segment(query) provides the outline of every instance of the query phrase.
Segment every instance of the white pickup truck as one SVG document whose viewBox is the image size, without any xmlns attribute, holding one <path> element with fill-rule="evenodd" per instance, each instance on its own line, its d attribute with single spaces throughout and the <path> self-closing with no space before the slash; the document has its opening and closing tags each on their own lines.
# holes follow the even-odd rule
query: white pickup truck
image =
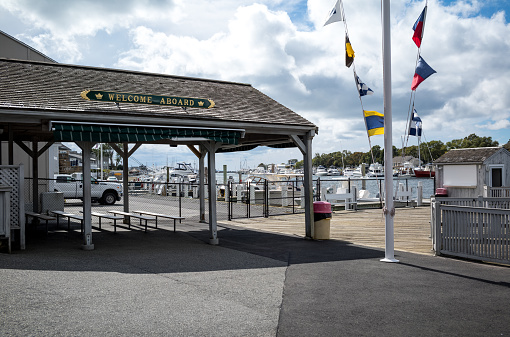
<svg viewBox="0 0 510 337">
<path fill-rule="evenodd" d="M 122 196 L 122 184 L 111 182 L 99 181 L 92 177 L 91 178 L 91 192 L 92 202 L 98 202 L 102 204 L 111 205 L 118 201 L 120 201 Z M 71 175 L 63 174 L 55 175 L 54 187 L 54 191 L 61 192 L 63 193 L 65 199 L 83 199 L 83 178 L 82 173 L 75 173 Z"/>
</svg>

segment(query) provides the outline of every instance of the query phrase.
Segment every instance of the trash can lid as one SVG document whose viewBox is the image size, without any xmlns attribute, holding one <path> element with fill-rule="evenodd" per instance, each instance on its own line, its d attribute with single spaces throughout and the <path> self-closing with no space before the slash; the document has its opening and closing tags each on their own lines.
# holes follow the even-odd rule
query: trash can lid
<svg viewBox="0 0 510 337">
<path fill-rule="evenodd" d="M 323 201 L 314 201 L 313 204 L 314 213 L 331 213 L 331 205 L 329 202 Z"/>
<path fill-rule="evenodd" d="M 437 188 L 435 194 L 438 195 L 447 195 L 447 193 L 448 193 L 446 188 Z"/>
</svg>

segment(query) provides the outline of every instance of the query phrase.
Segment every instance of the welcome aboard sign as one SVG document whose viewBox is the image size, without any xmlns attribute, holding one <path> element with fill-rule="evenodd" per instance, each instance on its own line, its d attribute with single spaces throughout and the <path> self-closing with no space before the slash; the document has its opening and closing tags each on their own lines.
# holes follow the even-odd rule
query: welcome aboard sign
<svg viewBox="0 0 510 337">
<path fill-rule="evenodd" d="M 211 99 L 195 98 L 166 96 L 139 94 L 114 92 L 94 90 L 86 90 L 81 93 L 81 97 L 87 100 L 96 101 L 122 103 L 147 104 L 168 106 L 172 106 L 196 108 L 203 108 L 207 109 L 212 108 L 216 105 Z"/>
</svg>

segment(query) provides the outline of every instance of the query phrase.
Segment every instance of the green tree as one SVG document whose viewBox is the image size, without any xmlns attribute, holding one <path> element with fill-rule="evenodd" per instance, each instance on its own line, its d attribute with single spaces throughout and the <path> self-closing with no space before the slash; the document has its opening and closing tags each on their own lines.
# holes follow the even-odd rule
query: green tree
<svg viewBox="0 0 510 337">
<path fill-rule="evenodd" d="M 122 157 L 117 153 L 115 153 L 115 166 L 118 171 L 119 169 L 119 164 L 121 163 L 122 159 Z"/>
<path fill-rule="evenodd" d="M 499 146 L 499 142 L 492 140 L 492 137 L 480 137 L 475 134 L 471 134 L 463 139 L 455 139 L 451 141 L 446 143 L 447 150 L 463 148 L 489 147 Z"/>
</svg>

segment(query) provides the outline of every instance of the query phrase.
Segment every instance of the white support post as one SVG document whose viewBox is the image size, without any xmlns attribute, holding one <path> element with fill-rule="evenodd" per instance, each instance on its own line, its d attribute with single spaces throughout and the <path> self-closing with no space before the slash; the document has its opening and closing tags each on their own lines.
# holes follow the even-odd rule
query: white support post
<svg viewBox="0 0 510 337">
<path fill-rule="evenodd" d="M 206 222 L 205 217 L 205 195 L 209 193 L 205 190 L 205 157 L 207 152 L 204 146 L 201 145 L 199 148 L 200 148 L 199 166 L 199 195 L 200 201 L 199 199 L 200 209 L 200 218 L 199 222 L 204 223 Z"/>
<path fill-rule="evenodd" d="M 213 141 L 208 142 L 210 143 L 204 143 L 208 150 L 208 174 L 209 206 L 209 224 L 210 236 L 209 243 L 212 245 L 219 245 L 219 240 L 217 236 L 217 209 L 216 204 L 217 200 L 215 192 L 216 192 L 216 181 L 215 158 L 215 152 L 219 147 L 219 143 Z"/>
<path fill-rule="evenodd" d="M 304 137 L 304 144 L 306 148 L 306 152 L 304 155 L 304 186 L 305 228 L 306 238 L 314 238 L 314 225 L 313 202 L 313 183 L 312 156 L 313 156 L 312 149 L 312 139 L 315 132 L 311 131 Z"/>
<path fill-rule="evenodd" d="M 123 165 L 123 204 L 124 212 L 130 213 L 129 212 L 129 186 L 128 182 L 129 168 L 129 161 L 128 163 L 129 154 L 128 143 L 123 143 L 122 159 Z"/>
<path fill-rule="evenodd" d="M 421 181 L 418 182 L 417 191 L 417 207 L 419 207 L 423 205 L 423 185 Z"/>
<path fill-rule="evenodd" d="M 90 142 L 77 142 L 77 145 L 82 149 L 83 175 L 83 228 L 84 226 L 83 235 L 83 239 L 82 250 L 94 250 L 94 245 L 92 242 L 91 210 L 91 167 L 90 162 L 91 151 L 94 144 Z"/>
</svg>

